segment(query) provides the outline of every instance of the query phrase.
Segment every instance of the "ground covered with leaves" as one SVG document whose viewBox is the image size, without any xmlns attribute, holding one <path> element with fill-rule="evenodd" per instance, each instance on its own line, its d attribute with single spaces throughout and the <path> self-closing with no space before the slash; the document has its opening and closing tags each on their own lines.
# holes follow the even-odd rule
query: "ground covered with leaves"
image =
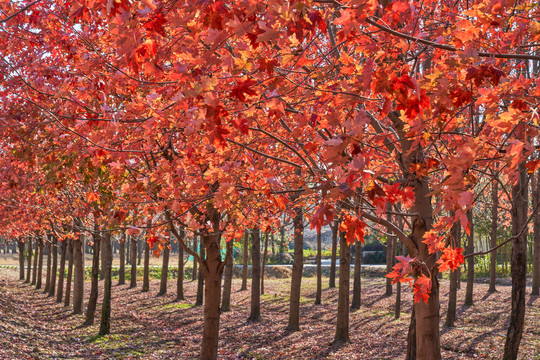
<svg viewBox="0 0 540 360">
<path fill-rule="evenodd" d="M 169 286 L 169 295 L 157 297 L 159 281 L 152 281 L 150 292 L 141 294 L 140 289 L 129 289 L 127 285 L 113 287 L 112 334 L 105 337 L 97 337 L 98 325 L 82 328 L 83 315 L 71 315 L 71 309 L 55 303 L 54 299 L 17 280 L 18 273 L 8 269 L 0 269 L 0 359 L 196 359 L 199 350 L 202 328 L 202 307 L 194 307 L 196 283 L 187 281 L 185 292 L 188 298 L 181 302 L 174 302 L 175 285 L 172 280 Z M 289 279 L 265 280 L 266 294 L 262 296 L 262 322 L 248 323 L 250 291 L 240 291 L 240 280 L 233 281 L 232 311 L 222 314 L 221 323 L 219 357 L 223 359 L 403 359 L 404 355 L 412 294 L 404 285 L 402 313 L 398 321 L 394 317 L 395 296 L 385 297 L 384 278 L 363 278 L 361 310 L 351 313 L 350 326 L 351 343 L 338 348 L 331 346 L 334 333 L 337 303 L 337 289 L 324 289 L 322 305 L 314 305 L 315 278 L 303 278 L 301 306 L 301 332 L 287 333 Z M 473 307 L 463 307 L 464 285 L 458 295 L 458 317 L 455 328 L 441 327 L 443 359 L 501 359 L 510 310 L 510 287 L 501 285 L 495 294 L 487 294 L 487 285 L 478 283 L 475 286 L 475 302 Z M 528 296 L 526 322 L 519 359 L 540 359 L 540 298 Z M 446 312 L 448 281 L 442 280 L 441 314 L 443 324 Z M 85 283 L 85 290 L 89 293 L 89 283 Z"/>
</svg>

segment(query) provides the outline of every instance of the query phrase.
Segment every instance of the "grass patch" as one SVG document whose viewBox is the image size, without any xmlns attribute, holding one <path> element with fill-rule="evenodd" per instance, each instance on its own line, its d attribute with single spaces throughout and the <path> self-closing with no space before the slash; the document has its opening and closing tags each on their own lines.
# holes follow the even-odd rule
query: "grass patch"
<svg viewBox="0 0 540 360">
<path fill-rule="evenodd" d="M 161 308 L 166 309 L 190 309 L 196 306 L 194 304 L 186 303 L 182 303 L 176 302 L 174 303 L 170 303 L 166 304 Z"/>
</svg>

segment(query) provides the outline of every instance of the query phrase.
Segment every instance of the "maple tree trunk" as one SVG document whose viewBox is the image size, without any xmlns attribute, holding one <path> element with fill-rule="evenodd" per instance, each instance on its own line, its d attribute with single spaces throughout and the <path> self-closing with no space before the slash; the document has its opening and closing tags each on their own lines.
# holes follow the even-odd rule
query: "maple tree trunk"
<svg viewBox="0 0 540 360">
<path fill-rule="evenodd" d="M 91 275 L 91 288 L 89 297 L 84 325 L 87 326 L 94 324 L 95 312 L 97 306 L 98 294 L 99 273 L 100 253 L 102 239 L 96 228 L 94 228 L 93 241 L 93 251 Z"/>
<path fill-rule="evenodd" d="M 68 240 L 68 266 L 65 291 L 64 304 L 65 308 L 66 307 L 70 305 L 71 288 L 73 272 L 73 265 L 74 261 L 73 257 L 74 253 L 73 246 L 73 240 Z"/>
<path fill-rule="evenodd" d="M 193 259 L 193 266 L 192 281 L 196 281 L 194 280 L 197 279 L 198 275 L 198 263 L 196 259 L 194 257 Z M 193 250 L 194 252 L 198 252 L 197 237 L 197 235 L 194 235 L 193 240 Z"/>
<path fill-rule="evenodd" d="M 532 284 L 531 295 L 540 295 L 540 214 L 538 211 L 534 217 L 534 225 L 533 248 L 533 265 Z M 533 211 L 538 206 L 540 199 L 540 170 L 538 170 L 536 178 L 536 187 L 533 193 Z"/>
<path fill-rule="evenodd" d="M 243 269 L 241 291 L 243 290 L 247 290 L 248 267 L 249 241 L 249 237 L 247 231 L 244 236 L 243 253 Z"/>
<path fill-rule="evenodd" d="M 84 238 L 80 235 L 79 239 L 73 240 L 74 264 L 74 269 L 73 310 L 74 314 L 78 314 L 82 313 L 83 306 L 84 284 L 84 267 L 83 244 Z"/>
<path fill-rule="evenodd" d="M 336 270 L 337 245 L 338 229 L 337 221 L 331 226 L 332 232 L 332 237 L 331 260 L 330 267 L 329 282 L 329 288 L 335 288 Z"/>
<path fill-rule="evenodd" d="M 205 282 L 202 266 L 200 266 L 198 271 L 197 286 L 197 292 L 195 305 L 198 306 L 203 305 L 204 297 L 204 280 Z M 205 260 L 205 245 L 203 237 L 201 237 L 200 240 L 200 256 L 201 260 Z M 221 299 L 218 299 L 218 307 L 219 305 L 219 300 Z"/>
<path fill-rule="evenodd" d="M 285 228 L 283 225 L 280 230 L 280 241 L 279 250 L 279 254 L 284 254 L 285 250 Z"/>
<path fill-rule="evenodd" d="M 42 285 L 43 267 L 43 254 L 44 248 L 43 239 L 41 235 L 37 237 L 38 245 L 37 243 L 39 254 L 36 284 L 36 289 L 41 289 Z"/>
<path fill-rule="evenodd" d="M 265 292 L 264 288 L 265 268 L 268 246 L 269 235 L 270 234 L 266 233 L 265 238 L 263 256 L 262 254 L 261 269 L 261 277 L 260 294 L 264 294 Z"/>
<path fill-rule="evenodd" d="M 101 336 L 108 335 L 110 332 L 111 298 L 112 272 L 112 262 L 113 258 L 111 238 L 111 231 L 106 231 L 103 239 L 102 240 L 102 253 L 106 254 L 102 258 L 102 268 L 104 271 L 105 278 L 104 287 L 104 292 L 101 315 L 99 334 Z"/>
<path fill-rule="evenodd" d="M 50 285 L 51 275 L 51 246 L 50 235 L 47 239 L 46 245 L 47 261 L 46 279 L 45 282 L 44 293 L 48 293 Z"/>
<path fill-rule="evenodd" d="M 35 250 L 34 257 L 33 261 L 34 261 L 33 265 L 32 274 L 32 278 L 31 285 L 35 285 L 36 284 L 37 276 L 37 269 L 39 253 L 38 242 L 37 236 L 35 239 L 34 237 L 34 246 Z"/>
<path fill-rule="evenodd" d="M 346 241 L 345 234 L 341 232 L 340 237 L 340 261 L 339 278 L 338 301 L 336 324 L 336 331 L 333 344 L 339 345 L 350 342 L 349 333 L 349 300 L 350 278 L 350 248 Z"/>
<path fill-rule="evenodd" d="M 410 322 L 407 337 L 407 339 L 406 360 L 416 360 L 416 319 L 415 308 L 413 304 Z"/>
<path fill-rule="evenodd" d="M 126 264 L 132 265 L 131 264 L 131 246 L 130 248 L 131 240 L 131 236 L 127 234 L 126 233 L 124 241 L 126 242 Z"/>
<path fill-rule="evenodd" d="M 104 269 L 105 265 L 105 252 L 103 248 L 105 245 L 105 241 L 101 241 L 100 256 L 100 263 L 99 276 L 99 280 L 103 280 L 105 271 Z"/>
<path fill-rule="evenodd" d="M 519 165 L 519 181 L 512 189 L 512 235 L 516 237 L 513 241 L 511 264 L 512 290 L 510 323 L 506 339 L 503 360 L 512 360 L 517 359 L 520 344 L 524 325 L 525 309 L 526 275 L 527 247 L 527 222 L 528 194 L 527 175 L 524 165 Z"/>
<path fill-rule="evenodd" d="M 234 244 L 230 243 L 231 244 L 227 244 L 230 248 L 228 258 L 224 261 L 226 261 L 224 276 L 224 281 L 222 301 L 221 308 L 222 311 L 230 311 L 230 302 L 232 285 L 233 269 L 234 264 L 233 249 Z M 233 240 L 229 240 L 232 242 Z"/>
<path fill-rule="evenodd" d="M 120 261 L 119 268 L 119 276 L 118 285 L 124 285 L 125 283 L 125 265 L 126 261 L 125 256 L 125 245 L 126 239 L 125 234 L 123 234 L 119 245 L 120 249 L 119 250 L 119 263 Z"/>
<path fill-rule="evenodd" d="M 160 285 L 160 289 L 158 295 L 158 296 L 165 295 L 167 292 L 168 273 L 169 261 L 169 257 L 170 253 L 169 246 L 170 245 L 166 244 L 163 251 L 162 267 L 161 272 Z"/>
<path fill-rule="evenodd" d="M 473 297 L 474 275 L 474 257 L 468 257 L 467 260 L 467 278 L 465 300 L 465 306 L 473 306 Z M 472 209 L 467 214 L 468 219 L 470 227 L 470 235 L 468 236 L 467 249 L 467 254 L 471 254 L 474 253 L 474 229 Z"/>
<path fill-rule="evenodd" d="M 395 310 L 394 308 L 395 314 L 395 319 L 399 319 L 401 314 L 401 282 L 397 282 L 396 287 L 396 293 Z M 396 241 L 397 256 L 398 255 L 402 255 L 403 253 L 403 245 L 401 242 L 398 246 Z M 402 227 L 400 227 L 400 230 L 402 230 Z"/>
<path fill-rule="evenodd" d="M 394 243 L 394 238 L 390 236 L 387 237 L 386 256 L 386 273 L 390 273 L 393 269 L 394 252 L 393 241 Z M 386 285 L 385 296 L 392 296 L 392 281 L 390 278 L 386 278 Z M 392 209 L 392 205 L 388 202 L 387 209 L 387 219 L 390 223 L 392 220 L 392 216 L 389 211 Z"/>
<path fill-rule="evenodd" d="M 445 326 L 449 327 L 453 327 L 456 318 L 457 296 L 457 285 L 460 280 L 458 276 L 459 275 L 457 271 L 453 271 L 450 275 L 449 299 L 446 319 Z M 453 225 L 452 234 L 456 248 L 460 246 L 461 230 L 461 223 L 457 223 Z"/>
<path fill-rule="evenodd" d="M 254 227 L 251 232 L 252 246 L 252 275 L 251 298 L 251 307 L 250 314 L 247 320 L 253 322 L 260 321 L 260 315 L 261 273 L 261 261 L 260 240 L 260 236 L 259 227 Z"/>
<path fill-rule="evenodd" d="M 48 295 L 49 297 L 53 297 L 55 293 L 56 289 L 56 285 L 58 268 L 58 241 L 57 237 L 53 234 L 52 241 L 51 251 L 52 253 L 52 262 L 51 277 L 49 291 Z"/>
<path fill-rule="evenodd" d="M 179 233 L 180 237 L 181 237 L 178 241 L 179 248 L 178 249 L 178 267 L 177 288 L 177 292 L 176 301 L 184 300 L 184 275 L 185 277 L 184 270 L 184 252 L 183 248 L 179 242 L 184 241 L 185 236 L 185 232 L 183 228 L 180 228 Z"/>
<path fill-rule="evenodd" d="M 137 242 L 137 248 L 136 246 L 137 252 L 137 265 L 140 266 L 142 261 L 143 245 L 142 239 L 138 239 Z M 146 240 L 145 243 L 147 243 Z"/>
<path fill-rule="evenodd" d="M 361 303 L 361 275 L 362 253 L 362 247 L 361 243 L 357 240 L 355 244 L 355 265 L 353 283 L 353 295 L 351 305 L 351 310 L 355 310 L 360 309 Z"/>
<path fill-rule="evenodd" d="M 26 242 L 27 244 L 28 249 L 27 252 L 27 267 L 26 278 L 25 283 L 30 283 L 31 281 L 32 258 L 33 253 L 32 246 L 32 241 L 30 237 L 28 237 Z"/>
<path fill-rule="evenodd" d="M 143 279 L 142 292 L 146 292 L 149 291 L 150 283 L 149 269 L 150 253 L 150 246 L 147 241 L 145 241 L 144 248 L 144 254 L 143 275 Z M 168 263 L 168 258 L 167 261 Z M 163 273 L 163 268 L 162 271 Z"/>
<path fill-rule="evenodd" d="M 292 332 L 300 330 L 299 321 L 300 296 L 303 267 L 303 219 L 302 208 L 299 207 L 295 210 L 296 214 L 293 220 L 294 238 L 294 257 L 292 269 L 291 287 L 290 296 L 290 304 L 288 324 L 286 330 Z"/>
<path fill-rule="evenodd" d="M 19 268 L 19 280 L 24 281 L 25 277 L 25 264 L 24 266 L 25 260 L 24 241 L 20 238 L 18 242 Z"/>
<path fill-rule="evenodd" d="M 64 240 L 61 243 L 61 252 L 60 265 L 58 279 L 56 298 L 56 302 L 61 303 L 63 298 L 64 282 L 65 272 L 66 262 L 66 258 L 67 242 L 68 241 Z"/>
<path fill-rule="evenodd" d="M 136 237 L 132 235 L 130 238 L 131 246 L 130 252 L 131 252 L 130 256 L 131 260 L 131 271 L 130 288 L 135 288 L 137 285 L 137 266 L 136 262 L 137 256 L 137 242 Z"/>
<path fill-rule="evenodd" d="M 317 254 L 316 259 L 317 273 L 316 296 L 315 300 L 315 304 L 321 304 L 322 292 L 322 264 L 321 266 L 322 254 L 321 233 L 320 229 L 317 229 Z"/>
<path fill-rule="evenodd" d="M 497 244 L 497 231 L 498 209 L 498 185 L 497 181 L 493 181 L 492 188 L 492 192 L 491 221 L 490 244 L 490 248 L 494 248 Z M 490 279 L 488 292 L 496 292 L 496 268 L 497 250 L 495 250 L 490 253 Z M 536 226 L 537 222 L 535 217 L 535 235 L 538 229 L 540 236 L 540 227 Z"/>
</svg>

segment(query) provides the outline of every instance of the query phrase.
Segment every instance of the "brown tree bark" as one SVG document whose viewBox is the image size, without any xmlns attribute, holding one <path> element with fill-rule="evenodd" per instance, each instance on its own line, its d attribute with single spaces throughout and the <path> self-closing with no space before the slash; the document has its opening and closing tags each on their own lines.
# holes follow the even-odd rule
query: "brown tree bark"
<svg viewBox="0 0 540 360">
<path fill-rule="evenodd" d="M 71 290 L 73 271 L 74 258 L 73 240 L 68 240 L 68 252 L 69 256 L 68 261 L 68 266 L 66 282 L 65 290 L 64 305 L 66 307 L 70 305 L 71 295 Z"/>
<path fill-rule="evenodd" d="M 361 275 L 362 253 L 362 244 L 357 240 L 355 243 L 355 265 L 353 283 L 353 295 L 351 305 L 351 310 L 356 310 L 360 309 L 361 303 Z"/>
<path fill-rule="evenodd" d="M 24 281 L 25 277 L 25 246 L 23 238 L 20 238 L 18 242 L 18 246 L 19 264 L 19 280 Z"/>
<path fill-rule="evenodd" d="M 184 300 L 184 272 L 185 274 L 184 267 L 184 252 L 183 248 L 180 243 L 181 241 L 183 242 L 185 238 L 185 232 L 183 228 L 179 228 L 179 234 L 181 238 L 177 240 L 179 242 L 178 259 L 178 267 L 177 288 L 177 292 L 176 301 Z"/>
<path fill-rule="evenodd" d="M 506 339 L 504 351 L 503 360 L 513 360 L 517 359 L 520 344 L 524 325 L 525 311 L 526 270 L 527 252 L 527 229 L 528 189 L 528 183 L 527 173 L 523 164 L 519 166 L 519 181 L 512 189 L 512 235 L 515 237 L 513 241 L 511 264 L 512 285 L 511 300 L 512 305 L 510 319 L 510 323 Z"/>
<path fill-rule="evenodd" d="M 31 237 L 28 237 L 26 241 L 27 245 L 27 269 L 25 283 L 31 283 L 31 278 L 32 260 L 33 253 L 32 246 L 32 242 Z"/>
<path fill-rule="evenodd" d="M 396 287 L 396 293 L 395 310 L 394 308 L 395 314 L 395 319 L 399 319 L 401 315 L 401 282 L 397 282 Z M 398 246 L 396 242 L 397 248 L 397 254 L 398 256 L 403 254 L 403 244 L 401 243 L 400 242 Z M 401 226 L 400 229 L 402 230 Z"/>
<path fill-rule="evenodd" d="M 196 259 L 194 257 L 193 259 L 193 266 L 192 281 L 196 281 L 194 280 L 198 278 L 199 271 L 198 270 L 198 263 Z M 193 251 L 197 253 L 198 252 L 199 252 L 197 241 L 198 241 L 198 237 L 199 236 L 195 235 L 193 237 Z"/>
<path fill-rule="evenodd" d="M 67 240 L 63 240 L 62 242 L 61 240 L 61 251 L 60 266 L 59 270 L 57 290 L 56 297 L 56 302 L 58 303 L 62 303 L 63 298 L 64 282 L 66 262 Z"/>
<path fill-rule="evenodd" d="M 450 272 L 450 278 L 449 299 L 446 319 L 445 326 L 449 327 L 453 327 L 456 318 L 457 296 L 457 285 L 460 280 L 458 276 L 459 275 L 457 271 Z M 456 248 L 460 246 L 461 232 L 461 223 L 455 223 L 452 229 L 453 244 L 454 243 Z"/>
<path fill-rule="evenodd" d="M 345 233 L 340 233 L 340 263 L 339 278 L 338 301 L 336 324 L 336 332 L 334 338 L 333 344 L 338 345 L 338 346 L 346 343 L 350 343 L 349 332 L 349 300 L 350 278 L 350 248 L 345 237 Z"/>
<path fill-rule="evenodd" d="M 149 291 L 150 283 L 149 269 L 150 253 L 150 246 L 147 241 L 145 241 L 144 248 L 144 253 L 143 274 L 143 279 L 142 292 L 146 292 Z"/>
<path fill-rule="evenodd" d="M 246 232 L 244 236 L 243 253 L 243 268 L 242 279 L 242 283 L 240 291 L 247 290 L 248 268 L 249 245 L 249 236 L 247 232 Z"/>
<path fill-rule="evenodd" d="M 474 257 L 468 257 L 467 260 L 467 278 L 465 300 L 464 306 L 473 306 L 473 297 L 474 275 Z M 472 209 L 467 214 L 467 218 L 469 222 L 470 228 L 470 235 L 468 236 L 467 249 L 467 254 L 471 254 L 474 253 L 474 227 Z"/>
<path fill-rule="evenodd" d="M 32 278 L 31 285 L 35 285 L 36 284 L 37 276 L 37 269 L 39 253 L 38 240 L 36 236 L 34 239 L 34 248 L 35 248 L 33 268 L 32 271 Z"/>
<path fill-rule="evenodd" d="M 38 235 L 37 239 L 38 243 L 37 243 L 39 251 L 38 267 L 37 271 L 36 288 L 37 289 L 41 289 L 42 285 L 43 265 L 43 256 L 44 248 L 43 239 L 41 235 Z"/>
<path fill-rule="evenodd" d="M 58 238 L 54 235 L 52 235 L 52 244 L 51 246 L 52 260 L 51 277 L 49 291 L 48 296 L 52 298 L 55 294 L 58 268 Z"/>
<path fill-rule="evenodd" d="M 491 221 L 490 244 L 491 248 L 493 248 L 497 245 L 498 207 L 498 182 L 493 180 L 492 185 L 492 193 L 491 199 L 492 203 L 491 210 Z M 488 292 L 496 292 L 496 267 L 497 251 L 495 250 L 490 253 L 490 283 L 489 287 Z M 535 235 L 537 230 L 536 222 L 538 222 L 535 217 Z M 538 227 L 539 233 L 540 237 L 540 227 Z"/>
<path fill-rule="evenodd" d="M 137 285 L 137 240 L 135 236 L 131 235 L 130 238 L 131 247 L 130 252 L 131 252 L 130 256 L 131 260 L 131 271 L 130 288 L 135 288 Z"/>
<path fill-rule="evenodd" d="M 387 239 L 386 250 L 386 273 L 392 272 L 394 264 L 395 252 L 394 247 L 395 237 L 389 235 Z M 390 278 L 386 278 L 386 285 L 385 296 L 392 296 L 392 281 Z M 390 212 L 392 209 L 392 205 L 388 202 L 387 220 L 392 223 L 392 215 Z"/>
<path fill-rule="evenodd" d="M 300 296 L 303 267 L 303 216 L 301 207 L 297 207 L 295 210 L 295 216 L 293 220 L 294 238 L 294 256 L 292 270 L 289 316 L 288 323 L 286 330 L 290 332 L 300 331 L 299 319 L 300 303 Z"/>
<path fill-rule="evenodd" d="M 264 287 L 265 271 L 265 267 L 268 249 L 269 234 L 268 231 L 265 235 L 264 249 L 263 252 L 261 264 L 261 283 L 260 288 L 261 292 L 259 293 L 264 294 L 265 292 Z"/>
<path fill-rule="evenodd" d="M 89 326 L 94 324 L 95 314 L 96 306 L 97 308 L 99 277 L 100 254 L 101 246 L 102 236 L 97 227 L 95 225 L 93 235 L 93 244 L 92 248 L 93 250 L 92 265 L 91 274 L 92 272 L 91 281 L 91 288 L 87 308 L 85 319 L 84 326 Z"/>
<path fill-rule="evenodd" d="M 338 224 L 336 219 L 333 224 L 329 225 L 331 226 L 332 234 L 332 240 L 331 259 L 329 279 L 329 288 L 335 288 L 336 270 L 337 245 L 338 241 L 337 242 L 338 232 Z"/>
<path fill-rule="evenodd" d="M 83 306 L 84 284 L 84 265 L 83 246 L 84 238 L 81 234 L 78 239 L 73 240 L 74 262 L 74 278 L 73 301 L 73 313 L 78 314 L 82 313 Z"/>
<path fill-rule="evenodd" d="M 204 297 L 204 280 L 205 282 L 203 271 L 204 270 L 202 266 L 199 267 L 199 268 L 197 280 L 197 292 L 195 305 L 198 306 L 203 305 Z M 202 236 L 200 239 L 200 257 L 203 261 L 205 259 L 206 253 L 204 238 Z M 217 301 L 219 307 L 219 298 Z"/>
<path fill-rule="evenodd" d="M 535 296 L 540 295 L 540 214 L 538 211 L 534 217 L 534 225 L 533 248 L 533 265 L 532 284 L 531 295 Z M 536 176 L 536 185 L 532 200 L 533 206 L 533 211 L 538 205 L 540 201 L 540 169 Z"/>
<path fill-rule="evenodd" d="M 104 293 L 102 305 L 99 334 L 101 336 L 107 335 L 110 333 L 111 313 L 111 298 L 112 276 L 112 262 L 113 258 L 111 236 L 111 231 L 105 231 L 102 241 L 102 250 L 105 254 L 102 258 L 102 267 L 105 279 L 104 284 Z"/>
<path fill-rule="evenodd" d="M 230 311 L 230 302 L 232 286 L 233 268 L 234 264 L 233 249 L 233 244 L 231 239 L 227 244 L 229 255 L 226 261 L 224 279 L 223 292 L 221 308 L 222 311 Z"/>
<path fill-rule="evenodd" d="M 125 257 L 126 253 L 126 245 L 125 247 L 126 241 L 126 235 L 122 233 L 122 238 L 121 236 L 119 247 L 120 245 L 119 254 L 119 276 L 118 285 L 124 285 L 125 283 L 125 265 L 126 261 Z"/>
<path fill-rule="evenodd" d="M 157 296 L 161 296 L 166 294 L 167 292 L 168 275 L 169 259 L 170 251 L 169 247 L 169 243 L 166 243 L 163 252 L 162 257 L 163 255 L 160 283 L 160 289 Z"/>
<path fill-rule="evenodd" d="M 321 263 L 322 257 L 322 252 L 321 233 L 320 229 L 317 229 L 317 254 L 316 258 L 317 274 L 316 294 L 315 303 L 316 305 L 321 304 L 322 296 L 322 267 Z"/>
<path fill-rule="evenodd" d="M 251 307 L 250 314 L 247 321 L 255 322 L 260 321 L 260 297 L 261 291 L 260 287 L 261 283 L 261 265 L 260 232 L 258 227 L 254 227 L 251 232 L 252 246 L 252 275 L 251 298 Z"/>
<path fill-rule="evenodd" d="M 44 293 L 48 293 L 49 292 L 51 276 L 52 257 L 51 246 L 51 240 L 50 236 L 47 236 L 46 246 L 47 260 L 46 280 L 45 281 Z"/>
</svg>

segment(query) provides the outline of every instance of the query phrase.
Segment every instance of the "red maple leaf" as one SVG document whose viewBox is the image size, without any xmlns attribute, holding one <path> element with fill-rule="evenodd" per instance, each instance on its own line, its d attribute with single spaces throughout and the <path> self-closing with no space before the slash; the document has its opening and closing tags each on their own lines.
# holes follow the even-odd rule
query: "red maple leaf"
<svg viewBox="0 0 540 360">
<path fill-rule="evenodd" d="M 339 230 L 346 233 L 346 240 L 348 245 L 353 244 L 356 239 L 364 244 L 365 228 L 368 225 L 362 221 L 358 217 L 345 214 L 344 219 L 339 228 Z"/>
<path fill-rule="evenodd" d="M 414 301 L 419 303 L 421 299 L 423 301 L 427 304 L 428 301 L 432 283 L 431 284 L 431 279 L 426 276 L 423 274 L 415 281 L 413 289 L 414 291 Z"/>
<path fill-rule="evenodd" d="M 249 88 L 257 83 L 254 79 L 248 79 L 239 83 L 231 89 L 230 96 L 237 98 L 238 100 L 243 102 L 246 101 L 246 95 L 256 95 L 256 91 L 251 88 Z"/>
<path fill-rule="evenodd" d="M 441 257 L 437 262 L 439 265 L 439 271 L 443 272 L 447 270 L 448 268 L 452 271 L 456 270 L 465 261 L 463 254 L 462 255 L 463 249 L 461 248 L 457 248 L 447 247 L 442 250 L 443 252 Z"/>
<path fill-rule="evenodd" d="M 333 206 L 328 204 L 322 203 L 317 209 L 310 223 L 311 229 L 317 228 L 317 231 L 320 231 L 321 227 L 327 225 L 333 221 L 334 215 L 333 211 Z"/>
<path fill-rule="evenodd" d="M 407 282 L 411 283 L 413 279 L 410 275 L 412 268 L 410 264 L 416 258 L 411 258 L 407 255 L 408 256 L 395 256 L 398 261 L 393 267 L 393 271 L 384 276 L 392 279 L 392 284 L 399 282 Z"/>
</svg>

